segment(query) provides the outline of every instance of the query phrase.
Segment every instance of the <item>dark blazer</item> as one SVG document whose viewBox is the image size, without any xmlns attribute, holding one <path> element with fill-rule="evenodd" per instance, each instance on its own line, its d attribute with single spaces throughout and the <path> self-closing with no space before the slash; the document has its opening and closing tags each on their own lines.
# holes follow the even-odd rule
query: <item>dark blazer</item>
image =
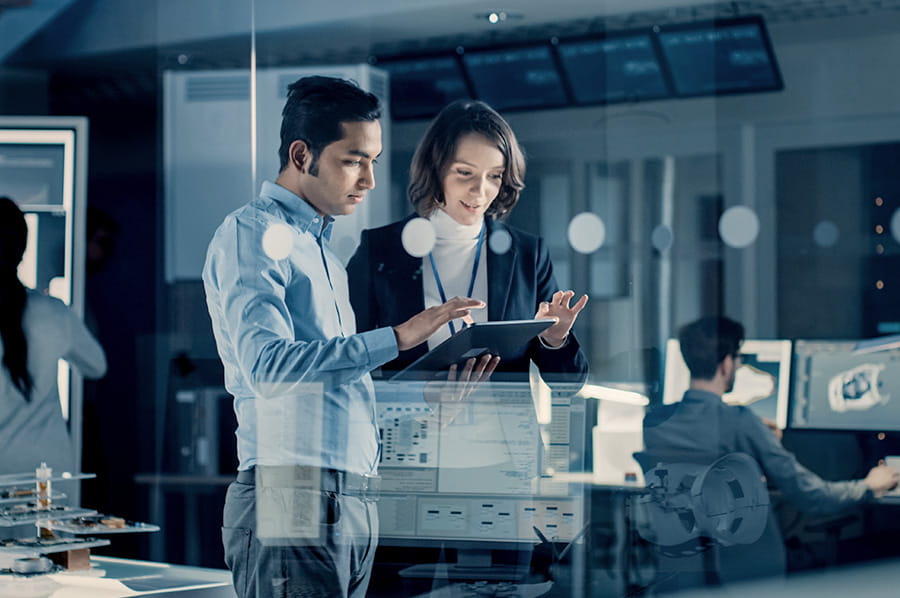
<svg viewBox="0 0 900 598">
<path fill-rule="evenodd" d="M 425 309 L 422 279 L 422 259 L 411 256 L 401 247 L 401 231 L 411 217 L 383 227 L 363 231 L 359 247 L 347 266 L 351 302 L 355 312 L 358 332 L 385 326 L 399 325 Z M 541 301 L 548 301 L 557 288 L 548 251 L 540 238 L 486 217 L 487 239 L 494 231 L 505 230 L 512 239 L 511 248 L 504 254 L 494 253 L 486 242 L 488 290 L 488 321 L 497 321 L 533 318 Z M 532 340 L 524 358 L 502 361 L 497 372 L 516 372 L 528 375 L 529 359 L 534 361 L 547 381 L 583 382 L 587 373 L 587 361 L 574 334 L 570 332 L 567 344 L 559 349 L 546 349 L 537 338 Z M 384 366 L 385 371 L 399 370 L 427 352 L 427 343 L 422 344 L 412 349 L 401 352 L 398 358 Z"/>
</svg>

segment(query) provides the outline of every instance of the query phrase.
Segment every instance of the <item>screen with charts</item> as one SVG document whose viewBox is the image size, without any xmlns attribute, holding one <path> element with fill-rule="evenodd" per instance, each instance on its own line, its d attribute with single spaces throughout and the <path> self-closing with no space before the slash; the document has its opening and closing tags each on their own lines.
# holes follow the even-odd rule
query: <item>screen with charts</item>
<svg viewBox="0 0 900 598">
<path fill-rule="evenodd" d="M 727 404 L 748 406 L 755 414 L 775 422 L 781 430 L 787 427 L 791 360 L 791 340 L 746 340 L 741 346 L 741 365 L 737 372 L 733 391 L 722 396 Z M 666 352 L 663 402 L 670 403 L 680 401 L 684 391 L 689 388 L 690 374 L 681 353 L 678 340 L 670 339 L 667 343 Z"/>
<path fill-rule="evenodd" d="M 567 97 L 549 45 L 533 45 L 499 49 L 468 51 L 462 55 L 463 63 L 474 88 L 476 95 L 497 110 L 539 108 L 561 106 L 567 104 Z"/>
<path fill-rule="evenodd" d="M 430 410 L 422 401 L 421 384 L 377 382 L 376 389 L 382 449 L 379 472 L 382 477 L 382 491 L 378 506 L 380 521 L 380 543 L 398 546 L 437 546 L 494 548 L 539 543 L 536 527 L 546 538 L 567 541 L 574 539 L 583 526 L 581 491 L 572 484 L 554 479 L 554 473 L 580 469 L 584 450 L 584 401 L 574 396 L 577 390 L 554 390 L 544 397 L 545 405 L 533 397 L 528 383 L 492 382 L 482 385 L 466 400 L 463 408 L 451 407 L 454 411 Z"/>
<path fill-rule="evenodd" d="M 456 55 L 448 54 L 379 61 L 377 66 L 389 72 L 390 79 L 391 97 L 390 107 L 393 119 L 429 118 L 435 115 L 446 105 L 454 100 L 471 97 Z"/>
<path fill-rule="evenodd" d="M 801 428 L 852 430 L 891 431 L 900 430 L 900 348 L 868 352 L 856 352 L 857 341 L 829 341 L 797 340 L 794 345 L 795 365 L 791 426 Z"/>
<path fill-rule="evenodd" d="M 782 80 L 763 20 L 758 17 L 751 16 L 701 23 L 694 23 L 665 26 L 657 33 L 664 60 L 668 67 L 677 94 L 684 97 L 708 94 L 735 93 L 776 90 L 783 88 Z"/>
<path fill-rule="evenodd" d="M 649 33 L 634 33 L 625 35 L 608 36 L 604 38 L 560 41 L 556 47 L 563 69 L 569 80 L 576 102 L 582 104 L 623 102 L 667 98 L 669 91 Z"/>
</svg>

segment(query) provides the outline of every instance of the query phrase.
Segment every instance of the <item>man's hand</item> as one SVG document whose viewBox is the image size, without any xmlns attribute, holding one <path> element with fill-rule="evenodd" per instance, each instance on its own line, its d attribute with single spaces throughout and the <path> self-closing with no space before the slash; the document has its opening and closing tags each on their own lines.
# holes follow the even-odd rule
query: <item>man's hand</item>
<svg viewBox="0 0 900 598">
<path fill-rule="evenodd" d="M 864 481 L 871 489 L 874 495 L 877 497 L 883 496 L 886 492 L 895 488 L 900 480 L 900 474 L 892 468 L 886 465 L 881 464 L 871 469 L 866 477 Z"/>
<path fill-rule="evenodd" d="M 429 308 L 419 313 L 403 323 L 393 328 L 396 336 L 398 347 L 401 351 L 413 348 L 425 341 L 442 326 L 455 319 L 468 317 L 471 309 L 484 308 L 486 304 L 479 300 L 458 297 L 454 297 L 443 304 Z"/>
<path fill-rule="evenodd" d="M 557 322 L 539 335 L 550 347 L 559 347 L 564 343 L 580 311 L 584 308 L 588 301 L 588 295 L 584 295 L 570 308 L 569 303 L 575 294 L 572 290 L 555 292 L 549 302 L 541 302 L 534 319 L 556 318 Z"/>
<path fill-rule="evenodd" d="M 465 401 L 480 383 L 487 382 L 499 363 L 501 357 L 485 354 L 476 361 L 474 357 L 467 360 L 461 373 L 457 376 L 458 368 L 456 364 L 450 366 L 446 381 L 435 381 L 426 383 L 424 391 L 424 398 L 431 408 L 438 413 L 442 425 L 448 425 L 464 407 Z"/>
<path fill-rule="evenodd" d="M 782 441 L 783 435 L 783 431 L 778 427 L 777 423 L 772 420 L 765 417 L 761 417 L 762 422 L 766 425 L 779 441 Z"/>
</svg>

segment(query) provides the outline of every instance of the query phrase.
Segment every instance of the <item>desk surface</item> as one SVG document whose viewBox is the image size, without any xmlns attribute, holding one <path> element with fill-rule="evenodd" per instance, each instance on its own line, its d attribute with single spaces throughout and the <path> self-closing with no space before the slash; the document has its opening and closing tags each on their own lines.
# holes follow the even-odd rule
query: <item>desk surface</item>
<svg viewBox="0 0 900 598">
<path fill-rule="evenodd" d="M 175 596 L 198 598 L 235 598 L 230 572 L 222 570 L 96 556 L 91 558 L 92 570 L 65 572 L 41 576 L 27 577 L 0 575 L 0 596 L 45 596 L 49 598 L 119 598 L 148 595 Z"/>
<path fill-rule="evenodd" d="M 135 482 L 139 484 L 156 485 L 171 485 L 194 486 L 208 487 L 215 486 L 226 486 L 235 481 L 236 474 L 226 475 L 176 474 L 178 473 L 139 473 L 134 476 Z"/>
</svg>

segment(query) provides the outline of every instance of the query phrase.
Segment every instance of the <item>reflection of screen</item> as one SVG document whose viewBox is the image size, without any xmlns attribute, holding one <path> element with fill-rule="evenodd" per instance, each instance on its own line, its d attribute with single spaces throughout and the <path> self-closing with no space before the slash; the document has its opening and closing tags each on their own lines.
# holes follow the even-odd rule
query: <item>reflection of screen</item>
<svg viewBox="0 0 900 598">
<path fill-rule="evenodd" d="M 579 389 L 552 391 L 550 423 L 539 424 L 529 383 L 491 383 L 475 391 L 454 419 L 441 421 L 435 412 L 431 416 L 421 399 L 421 384 L 404 385 L 376 382 L 379 428 L 383 444 L 379 472 L 382 477 L 382 492 L 378 503 L 381 545 L 445 547 L 477 551 L 513 548 L 540 543 L 534 526 L 548 538 L 571 542 L 583 526 L 582 503 L 578 487 L 551 479 L 553 473 L 580 470 L 583 462 L 583 402 L 573 395 Z M 406 401 L 398 388 L 413 389 Z"/>
<path fill-rule="evenodd" d="M 781 79 L 762 19 L 754 17 L 738 19 L 668 27 L 663 29 L 658 36 L 662 51 L 672 77 L 676 93 L 682 96 L 722 93 L 734 93 L 782 89 Z"/>
<path fill-rule="evenodd" d="M 17 271 L 18 276 L 20 280 L 25 286 L 33 289 L 37 287 L 37 260 L 38 218 L 37 214 L 24 214 L 28 231 L 26 247 Z"/>
<path fill-rule="evenodd" d="M 558 106 L 568 102 L 557 70 L 549 46 L 531 46 L 514 48 L 466 52 L 462 58 L 477 96 L 498 110 Z"/>
<path fill-rule="evenodd" d="M 649 34 L 613 36 L 602 39 L 562 41 L 557 47 L 563 69 L 568 77 L 576 102 L 584 104 L 635 101 L 662 98 L 670 95 Z"/>
<path fill-rule="evenodd" d="M 900 430 L 900 348 L 875 352 L 855 354 L 855 341 L 799 341 L 795 342 L 795 369 L 791 426 L 805 428 L 884 431 L 889 430 Z"/>
<path fill-rule="evenodd" d="M 388 71 L 390 78 L 391 98 L 390 102 L 392 117 L 398 119 L 427 118 L 435 115 L 447 104 L 458 99 L 471 97 L 456 56 L 448 55 L 396 60 L 379 61 L 378 67 Z"/>
<path fill-rule="evenodd" d="M 27 143 L 0 143 L 0 179 L 4 183 L 0 195 L 11 197 L 24 208 L 30 205 L 54 205 L 62 207 L 63 203 L 65 181 L 64 174 L 64 146 L 57 144 Z"/>
<path fill-rule="evenodd" d="M 47 212 L 25 213 L 29 229 L 29 245 L 26 250 L 27 262 L 23 258 L 22 267 L 28 275 L 28 286 L 42 292 L 56 296 L 68 304 L 70 291 L 66 273 L 66 218 L 64 213 Z M 51 287 L 57 292 L 51 293 Z M 27 206 L 21 206 L 27 211 Z M 23 284 L 27 280 L 22 278 Z"/>
<path fill-rule="evenodd" d="M 790 382 L 791 340 L 747 340 L 740 346 L 741 365 L 737 372 L 733 391 L 722 396 L 727 404 L 744 405 L 760 416 L 775 422 L 782 430 L 787 426 L 788 404 Z M 663 402 L 670 403 L 680 401 L 690 382 L 690 373 L 683 359 L 677 339 L 669 339 L 666 350 Z"/>
</svg>

